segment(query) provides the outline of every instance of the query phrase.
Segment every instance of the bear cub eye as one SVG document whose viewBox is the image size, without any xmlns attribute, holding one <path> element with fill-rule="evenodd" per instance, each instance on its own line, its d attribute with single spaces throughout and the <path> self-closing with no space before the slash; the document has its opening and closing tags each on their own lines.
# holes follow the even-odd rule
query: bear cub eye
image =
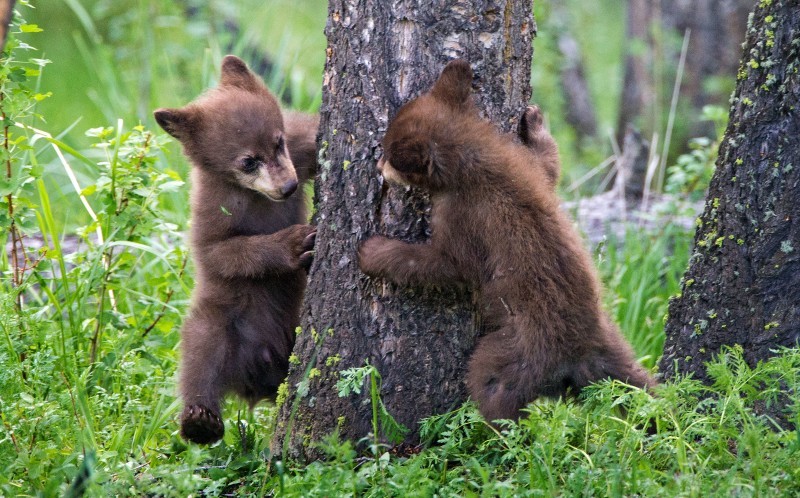
<svg viewBox="0 0 800 498">
<path fill-rule="evenodd" d="M 282 134 L 277 137 L 277 142 L 275 147 L 275 151 L 277 155 L 284 151 L 285 146 L 285 142 L 284 137 Z"/>
<path fill-rule="evenodd" d="M 249 174 L 255 173 L 258 169 L 261 163 L 256 157 L 249 156 L 242 159 L 242 164 L 241 168 L 244 173 Z"/>
</svg>

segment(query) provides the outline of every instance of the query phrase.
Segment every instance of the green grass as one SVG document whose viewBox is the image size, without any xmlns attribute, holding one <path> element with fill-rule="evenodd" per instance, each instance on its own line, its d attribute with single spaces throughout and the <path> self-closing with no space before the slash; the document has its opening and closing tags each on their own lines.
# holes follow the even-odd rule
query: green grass
<svg viewBox="0 0 800 498">
<path fill-rule="evenodd" d="M 652 233 L 634 226 L 630 227 L 623 241 L 610 241 L 607 247 L 598 248 L 598 264 L 606 289 L 606 306 L 646 366 L 653 368 L 663 350 L 664 336 L 664 322 L 667 312 L 669 298 L 680 291 L 680 282 L 687 265 L 691 234 L 676 226 L 668 225 Z"/>
<path fill-rule="evenodd" d="M 587 389 L 583 402 L 541 401 L 531 405 L 530 417 L 497 431 L 483 422 L 472 405 L 424 422 L 425 447 L 416 456 L 399 456 L 373 444 L 372 453 L 361 455 L 333 436 L 320 443 L 331 459 L 302 466 L 272 459 L 268 449 L 275 408 L 265 402 L 251 412 L 243 403 L 229 399 L 224 408 L 227 430 L 222 442 L 208 449 L 185 444 L 178 435 L 175 377 L 179 328 L 193 282 L 185 248 L 187 166 L 174 143 L 156 130 L 148 112 L 155 106 L 183 104 L 213 81 L 224 40 L 183 19 L 175 4 L 150 0 L 128 4 L 106 0 L 79 1 L 38 2 L 35 14 L 19 0 L 20 13 L 45 32 L 17 34 L 17 39 L 44 49 L 45 54 L 17 46 L 0 70 L 0 85 L 8 118 L 10 147 L 0 147 L 0 156 L 14 165 L 11 178 L 1 175 L 0 234 L 5 241 L 10 233 L 9 200 L 14 210 L 15 227 L 28 239 L 43 238 L 44 248 L 27 250 L 26 271 L 15 275 L 13 262 L 5 250 L 0 260 L 0 496 L 186 496 L 190 495 L 371 496 L 791 496 L 800 493 L 800 432 L 776 428 L 754 409 L 779 402 L 799 422 L 800 350 L 788 350 L 754 370 L 743 364 L 740 352 L 732 349 L 709 369 L 716 383 L 709 388 L 687 378 L 660 387 L 657 397 L 610 382 Z M 606 304 L 646 365 L 653 366 L 663 346 L 663 315 L 687 262 L 689 235 L 673 226 L 653 234 L 632 228 L 620 245 L 611 240 L 598 254 L 598 268 L 608 291 Z M 248 1 L 231 8 L 243 21 L 244 39 L 280 49 L 274 85 L 288 89 L 297 108 L 311 109 L 318 103 L 324 2 L 315 0 L 315 9 L 304 10 L 297 2 L 270 3 L 271 9 L 255 9 Z M 30 57 L 53 59 L 41 75 Z M 296 19 L 290 30 L 284 19 Z M 144 83 L 135 75 L 150 74 Z M 221 2 L 208 8 L 226 9 Z M 47 89 L 53 96 L 39 99 Z"/>
</svg>

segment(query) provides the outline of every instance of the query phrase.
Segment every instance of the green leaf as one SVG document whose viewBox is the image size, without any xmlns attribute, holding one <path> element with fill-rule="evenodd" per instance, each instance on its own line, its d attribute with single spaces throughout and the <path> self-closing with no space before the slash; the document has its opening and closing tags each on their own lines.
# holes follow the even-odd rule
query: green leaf
<svg viewBox="0 0 800 498">
<path fill-rule="evenodd" d="M 162 184 L 158 187 L 158 190 L 163 193 L 170 192 L 178 191 L 184 185 L 183 181 L 177 180 L 179 181 L 169 181 Z"/>
<path fill-rule="evenodd" d="M 30 33 L 41 32 L 43 31 L 38 25 L 34 24 L 22 24 L 24 25 L 20 25 L 20 31 L 24 33 Z"/>
<path fill-rule="evenodd" d="M 0 180 L 0 197 L 5 197 L 8 195 L 13 193 L 15 189 L 13 182 L 3 176 Z"/>
<path fill-rule="evenodd" d="M 18 83 L 25 82 L 27 78 L 25 70 L 19 67 L 15 67 L 11 69 L 9 75 L 9 79 L 14 82 Z"/>
</svg>

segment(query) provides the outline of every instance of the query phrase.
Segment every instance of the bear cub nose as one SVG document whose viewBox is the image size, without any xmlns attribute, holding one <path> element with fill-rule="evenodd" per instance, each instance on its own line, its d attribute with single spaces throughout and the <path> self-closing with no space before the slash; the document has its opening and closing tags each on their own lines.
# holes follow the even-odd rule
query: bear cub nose
<svg viewBox="0 0 800 498">
<path fill-rule="evenodd" d="M 281 187 L 280 191 L 283 197 L 286 198 L 296 191 L 298 184 L 297 180 L 289 180 Z"/>
</svg>

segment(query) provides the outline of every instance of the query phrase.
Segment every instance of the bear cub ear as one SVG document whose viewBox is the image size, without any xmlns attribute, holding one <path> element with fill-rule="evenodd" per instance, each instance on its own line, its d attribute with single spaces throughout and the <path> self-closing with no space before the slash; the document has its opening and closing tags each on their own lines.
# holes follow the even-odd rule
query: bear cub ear
<svg viewBox="0 0 800 498">
<path fill-rule="evenodd" d="M 410 174 L 429 175 L 431 172 L 432 164 L 431 151 L 429 146 L 426 142 L 416 139 L 405 139 L 389 144 L 387 156 L 392 168 L 403 174 Z"/>
<path fill-rule="evenodd" d="M 472 88 L 473 72 L 468 62 L 462 59 L 455 59 L 447 64 L 443 71 L 431 90 L 431 94 L 438 99 L 454 107 L 458 107 L 468 103 L 472 93 Z"/>
<path fill-rule="evenodd" d="M 184 109 L 177 109 L 161 108 L 154 111 L 154 117 L 161 128 L 175 138 L 182 141 L 191 135 L 190 127 L 192 122 L 191 113 Z"/>
<path fill-rule="evenodd" d="M 250 70 L 245 62 L 241 59 L 233 55 L 228 55 L 223 58 L 221 66 L 221 77 L 220 86 L 231 86 L 240 88 L 247 91 L 256 92 L 260 90 L 262 86 L 260 81 Z"/>
</svg>

